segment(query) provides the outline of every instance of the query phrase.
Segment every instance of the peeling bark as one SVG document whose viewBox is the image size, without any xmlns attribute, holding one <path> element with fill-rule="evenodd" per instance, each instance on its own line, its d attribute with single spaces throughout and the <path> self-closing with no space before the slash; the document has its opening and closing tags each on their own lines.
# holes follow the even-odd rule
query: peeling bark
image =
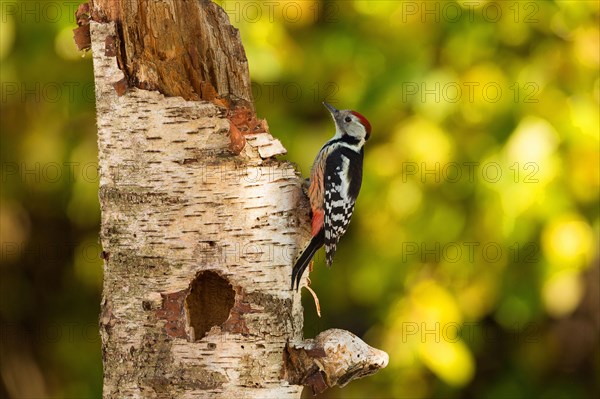
<svg viewBox="0 0 600 399">
<path fill-rule="evenodd" d="M 314 387 L 319 377 L 326 386 L 340 385 L 385 366 L 382 353 L 365 350 L 367 346 L 354 335 L 342 347 L 371 357 L 357 361 L 343 356 L 328 343 L 347 341 L 350 334 L 341 330 L 329 330 L 314 340 L 303 341 L 301 296 L 289 288 L 291 265 L 297 251 L 310 237 L 309 204 L 302 191 L 303 181 L 290 163 L 272 158 L 286 152 L 281 143 L 270 135 L 266 122 L 256 118 L 251 101 L 249 79 L 240 37 L 219 8 L 207 1 L 128 1 L 129 9 L 112 0 L 97 0 L 89 12 L 96 90 L 100 181 L 101 231 L 104 265 L 104 286 L 100 324 L 103 352 L 105 398 L 193 398 L 210 397 L 299 398 L 303 384 Z M 317 344 L 324 356 L 308 363 L 294 363 L 295 349 Z M 218 39 L 190 47 L 190 31 L 209 32 Z M 199 46 L 218 46 L 224 54 L 208 52 L 201 56 Z M 205 98 L 207 85 L 215 89 L 216 95 Z M 244 60 L 232 67 L 230 60 Z M 316 374 L 314 364 L 324 365 Z"/>
</svg>

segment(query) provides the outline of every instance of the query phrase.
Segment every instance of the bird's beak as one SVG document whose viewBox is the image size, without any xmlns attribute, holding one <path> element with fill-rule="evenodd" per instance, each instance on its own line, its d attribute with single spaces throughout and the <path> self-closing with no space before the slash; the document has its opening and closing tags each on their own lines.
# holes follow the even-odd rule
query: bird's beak
<svg viewBox="0 0 600 399">
<path fill-rule="evenodd" d="M 329 104 L 325 102 L 323 102 L 323 104 L 331 113 L 334 117 L 339 113 L 339 109 L 338 111 L 336 108 Z"/>
</svg>

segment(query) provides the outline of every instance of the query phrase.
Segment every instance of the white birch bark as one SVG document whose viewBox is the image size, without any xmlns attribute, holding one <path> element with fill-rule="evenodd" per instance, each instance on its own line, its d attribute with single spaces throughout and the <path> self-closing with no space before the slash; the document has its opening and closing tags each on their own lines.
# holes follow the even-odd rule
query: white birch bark
<svg viewBox="0 0 600 399">
<path fill-rule="evenodd" d="M 233 157 L 229 151 L 228 123 L 216 106 L 207 102 L 190 102 L 178 97 L 166 97 L 156 92 L 132 89 L 119 98 L 112 85 L 124 77 L 113 57 L 104 56 L 104 38 L 113 34 L 111 25 L 92 22 L 92 44 L 96 82 L 102 228 L 101 239 L 106 256 L 102 322 L 105 369 L 105 397 L 165 397 L 195 398 L 207 396 L 276 398 L 299 397 L 302 387 L 282 380 L 282 356 L 287 339 L 302 339 L 302 316 L 300 296 L 288 291 L 290 259 L 303 236 L 299 220 L 300 181 L 288 163 L 262 159 L 250 144 L 241 155 Z M 227 328 L 215 325 L 203 338 L 191 332 L 189 325 L 184 326 L 186 337 L 178 337 L 183 331 L 168 333 L 167 324 L 173 324 L 176 317 L 190 319 L 183 306 L 168 310 L 165 294 L 186 293 L 197 274 L 208 270 L 216 272 L 226 280 L 234 291 L 239 320 Z M 223 293 L 215 291 L 213 301 L 206 300 L 204 310 L 233 304 L 219 298 Z"/>
</svg>

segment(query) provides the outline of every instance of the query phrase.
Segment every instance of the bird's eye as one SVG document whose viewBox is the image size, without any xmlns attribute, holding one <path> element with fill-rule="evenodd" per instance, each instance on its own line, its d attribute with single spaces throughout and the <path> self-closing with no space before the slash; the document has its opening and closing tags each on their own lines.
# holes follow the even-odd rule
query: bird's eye
<svg viewBox="0 0 600 399">
<path fill-rule="evenodd" d="M 350 121 L 351 123 L 351 119 L 349 116 L 345 118 L 345 122 L 349 123 Z"/>
</svg>

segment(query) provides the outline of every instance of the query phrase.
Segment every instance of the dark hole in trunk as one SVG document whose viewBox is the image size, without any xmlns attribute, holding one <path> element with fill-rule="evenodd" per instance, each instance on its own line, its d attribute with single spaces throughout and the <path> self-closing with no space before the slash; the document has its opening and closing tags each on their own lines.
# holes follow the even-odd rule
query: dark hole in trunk
<svg viewBox="0 0 600 399">
<path fill-rule="evenodd" d="M 235 293 L 231 284 L 224 278 L 215 272 L 209 271 L 205 271 L 198 274 L 191 284 L 189 293 L 185 300 L 185 304 L 188 314 L 190 327 L 193 327 L 195 342 L 204 337 L 209 330 L 214 326 L 221 326 L 228 318 L 231 310 L 234 304 Z"/>
</svg>

